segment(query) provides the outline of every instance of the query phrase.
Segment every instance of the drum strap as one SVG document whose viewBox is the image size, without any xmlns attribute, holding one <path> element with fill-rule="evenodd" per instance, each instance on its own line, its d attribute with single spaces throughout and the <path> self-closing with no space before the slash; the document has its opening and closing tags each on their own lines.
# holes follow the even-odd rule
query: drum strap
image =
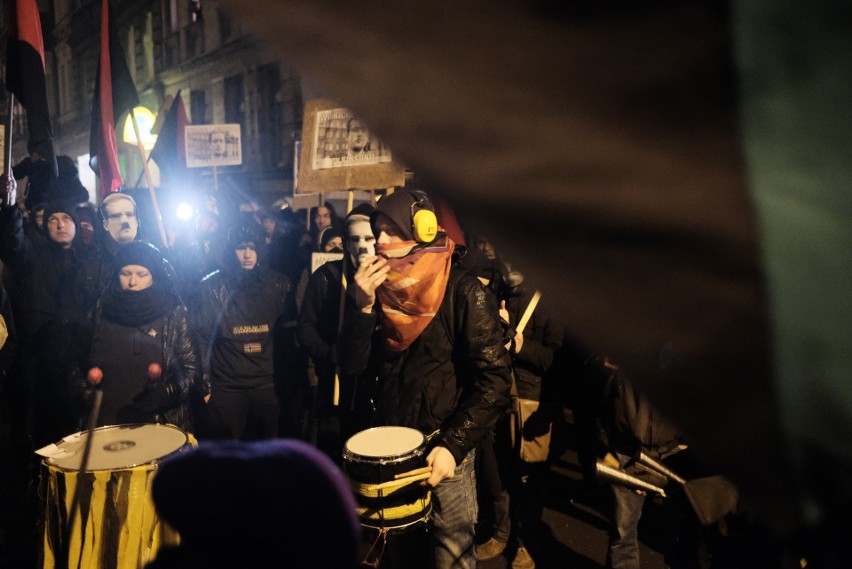
<svg viewBox="0 0 852 569">
<path fill-rule="evenodd" d="M 379 531 L 375 540 L 361 563 L 362 566 L 378 568 L 381 562 L 387 542 L 387 529 L 383 529 Z M 374 552 L 380 544 L 380 548 L 375 555 Z M 371 559 L 374 554 L 375 556 Z"/>
</svg>

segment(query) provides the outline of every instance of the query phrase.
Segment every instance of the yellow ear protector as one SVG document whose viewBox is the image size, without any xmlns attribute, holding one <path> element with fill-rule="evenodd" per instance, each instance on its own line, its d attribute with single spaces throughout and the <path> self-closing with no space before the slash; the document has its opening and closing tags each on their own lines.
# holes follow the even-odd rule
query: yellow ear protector
<svg viewBox="0 0 852 569">
<path fill-rule="evenodd" d="M 413 191 L 412 194 L 415 199 L 411 207 L 411 225 L 412 233 L 416 241 L 420 243 L 428 243 L 434 240 L 437 235 L 438 229 L 437 217 L 434 211 L 434 207 L 428 197 L 423 192 Z"/>
</svg>

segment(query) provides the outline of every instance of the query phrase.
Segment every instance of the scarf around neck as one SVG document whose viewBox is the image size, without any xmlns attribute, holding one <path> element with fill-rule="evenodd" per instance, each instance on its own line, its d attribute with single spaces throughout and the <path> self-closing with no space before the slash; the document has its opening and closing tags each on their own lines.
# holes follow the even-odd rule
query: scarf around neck
<svg viewBox="0 0 852 569">
<path fill-rule="evenodd" d="M 136 327 L 152 322 L 165 315 L 175 308 L 179 302 L 175 295 L 163 290 L 155 283 L 152 287 L 139 291 L 122 290 L 119 286 L 109 286 L 102 296 L 102 312 L 105 319 L 109 321 L 123 326 Z"/>
<path fill-rule="evenodd" d="M 386 257 L 390 268 L 387 279 L 376 291 L 381 307 L 381 325 L 387 348 L 392 351 L 403 351 L 415 341 L 434 317 L 444 297 L 449 277 L 455 243 L 444 234 L 428 245 L 419 246 L 413 241 L 389 244 L 376 244 L 377 253 Z"/>
</svg>

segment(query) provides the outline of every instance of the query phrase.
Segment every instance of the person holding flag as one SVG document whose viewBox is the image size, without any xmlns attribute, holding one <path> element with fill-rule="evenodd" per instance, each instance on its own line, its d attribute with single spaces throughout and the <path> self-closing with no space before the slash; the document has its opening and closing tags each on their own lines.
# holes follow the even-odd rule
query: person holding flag
<svg viewBox="0 0 852 569">
<path fill-rule="evenodd" d="M 46 87 L 44 45 L 38 8 L 36 0 L 16 0 L 10 4 L 9 17 L 9 31 L 6 66 L 6 88 L 12 95 L 9 101 L 8 124 L 5 132 L 11 132 L 13 104 L 15 97 L 26 110 L 29 134 L 28 149 L 30 156 L 15 167 L 15 178 L 27 177 L 29 182 L 28 208 L 33 205 L 41 193 L 45 193 L 58 174 L 57 165 L 53 146 L 51 125 Z M 11 152 L 6 152 L 4 159 L 4 171 L 9 176 L 11 168 Z M 11 149 L 12 140 L 6 142 Z"/>
</svg>

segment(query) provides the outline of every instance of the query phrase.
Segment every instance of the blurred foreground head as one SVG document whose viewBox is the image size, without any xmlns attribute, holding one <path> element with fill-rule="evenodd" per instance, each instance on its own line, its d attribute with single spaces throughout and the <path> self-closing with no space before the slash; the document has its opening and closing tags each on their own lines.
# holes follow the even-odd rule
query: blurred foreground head
<svg viewBox="0 0 852 569">
<path fill-rule="evenodd" d="M 357 566 L 356 547 L 361 531 L 356 515 L 352 493 L 341 471 L 325 455 L 304 442 L 280 439 L 254 442 L 210 442 L 166 462 L 158 470 L 153 483 L 153 498 L 158 514 L 181 534 L 181 543 L 178 547 L 160 550 L 156 561 L 148 565 L 148 569 L 264 567 L 294 567 L 351 568 Z"/>
</svg>

